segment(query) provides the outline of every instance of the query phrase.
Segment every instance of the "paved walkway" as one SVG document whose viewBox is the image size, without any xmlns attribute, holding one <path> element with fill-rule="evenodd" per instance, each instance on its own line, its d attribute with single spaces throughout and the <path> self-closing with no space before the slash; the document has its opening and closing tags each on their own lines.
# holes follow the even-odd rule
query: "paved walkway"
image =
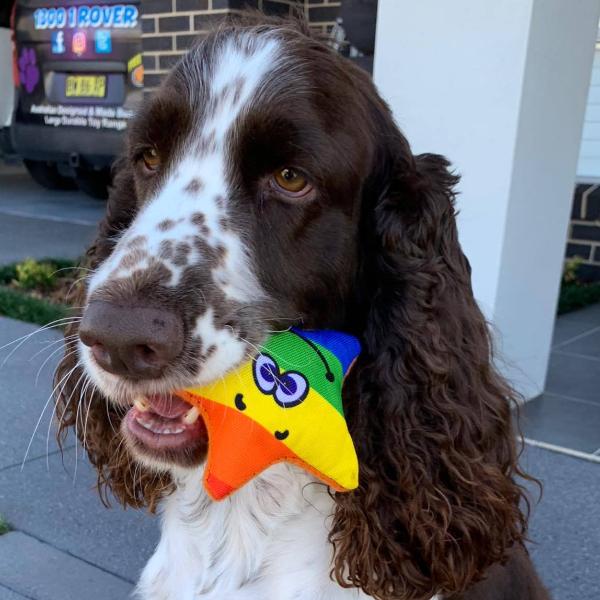
<svg viewBox="0 0 600 600">
<path fill-rule="evenodd" d="M 557 446 L 565 451 L 580 452 L 600 462 L 600 303 L 581 310 L 559 317 L 555 326 L 554 339 L 545 394 L 525 405 L 523 413 L 523 425 L 525 436 L 548 447 Z"/>
<path fill-rule="evenodd" d="M 36 425 L 52 388 L 51 375 L 61 352 L 58 352 L 43 366 L 51 352 L 61 347 L 59 333 L 46 331 L 32 336 L 0 367 L 0 412 L 6 425 L 0 438 L 0 512 L 9 522 L 14 531 L 0 537 L 0 600 L 27 598 L 34 600 L 117 600 L 127 598 L 138 575 L 157 541 L 157 520 L 141 511 L 125 510 L 118 507 L 106 511 L 93 490 L 95 475 L 79 447 L 70 440 L 61 455 L 53 439 L 53 430 L 48 436 L 51 405 L 46 409 L 36 431 Z M 34 332 L 38 327 L 0 317 L 0 345 Z M 0 351 L 0 366 L 11 351 L 11 346 Z M 24 458 L 34 429 L 35 434 L 25 462 Z M 34 383 L 41 366 L 39 380 Z"/>
</svg>

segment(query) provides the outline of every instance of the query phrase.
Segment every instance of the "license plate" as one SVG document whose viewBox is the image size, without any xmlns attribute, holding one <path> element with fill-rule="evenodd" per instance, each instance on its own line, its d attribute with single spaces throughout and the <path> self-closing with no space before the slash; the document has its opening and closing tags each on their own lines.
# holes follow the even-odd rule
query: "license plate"
<svg viewBox="0 0 600 600">
<path fill-rule="evenodd" d="M 66 97 L 77 97 L 100 98 L 104 98 L 106 94 L 106 76 L 82 76 L 70 75 L 66 77 L 65 92 Z"/>
</svg>

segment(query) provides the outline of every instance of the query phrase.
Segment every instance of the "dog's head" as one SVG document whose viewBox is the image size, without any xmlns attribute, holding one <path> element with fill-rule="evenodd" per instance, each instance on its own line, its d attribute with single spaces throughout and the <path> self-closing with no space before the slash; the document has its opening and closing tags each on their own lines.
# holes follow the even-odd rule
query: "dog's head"
<svg viewBox="0 0 600 600">
<path fill-rule="evenodd" d="M 129 129 L 126 155 L 119 161 L 105 219 L 88 258 L 93 271 L 86 286 L 77 353 L 66 356 L 57 373 L 63 428 L 73 425 L 84 410 L 87 416 L 86 447 L 100 479 L 124 504 L 151 505 L 169 488 L 169 468 L 200 465 L 206 454 L 206 433 L 200 419 L 181 401 L 170 400 L 173 390 L 214 380 L 242 364 L 271 333 L 292 326 L 340 329 L 359 336 L 365 350 L 345 385 L 344 402 L 360 459 L 361 487 L 351 494 L 339 494 L 330 538 L 336 550 L 334 571 L 339 583 L 361 587 L 374 597 L 415 599 L 462 590 L 523 535 L 525 523 L 518 506 L 522 493 L 511 479 L 517 468 L 509 406 L 512 393 L 493 369 L 486 325 L 472 297 L 468 265 L 457 242 L 452 187 L 456 182 L 443 158 L 433 155 L 414 156 L 368 76 L 310 35 L 304 24 L 268 20 L 225 25 L 192 50 L 174 69 L 158 91 L 149 98 Z M 134 481 L 130 462 L 142 461 L 144 471 Z"/>
</svg>

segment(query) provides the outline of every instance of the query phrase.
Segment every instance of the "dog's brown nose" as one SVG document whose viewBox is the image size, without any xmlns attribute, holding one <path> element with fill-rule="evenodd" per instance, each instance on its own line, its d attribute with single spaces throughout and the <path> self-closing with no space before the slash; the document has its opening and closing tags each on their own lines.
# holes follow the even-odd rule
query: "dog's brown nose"
<svg viewBox="0 0 600 600">
<path fill-rule="evenodd" d="M 160 377 L 169 363 L 179 355 L 183 346 L 183 325 L 181 319 L 174 313 L 160 309 L 148 307 L 135 307 L 94 300 L 86 307 L 79 331 L 80 338 L 85 345 L 89 346 L 96 361 L 106 371 L 132 379 L 146 379 Z"/>
</svg>

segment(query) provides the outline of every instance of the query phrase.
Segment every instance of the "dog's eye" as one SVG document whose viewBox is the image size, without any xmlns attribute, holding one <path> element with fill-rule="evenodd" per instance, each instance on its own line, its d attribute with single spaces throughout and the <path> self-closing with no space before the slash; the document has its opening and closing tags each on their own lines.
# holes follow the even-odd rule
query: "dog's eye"
<svg viewBox="0 0 600 600">
<path fill-rule="evenodd" d="M 160 157 L 158 153 L 155 148 L 151 148 L 144 151 L 142 155 L 142 159 L 146 168 L 152 171 L 156 170 L 160 165 L 161 161 Z"/>
<path fill-rule="evenodd" d="M 286 193 L 298 196 L 303 195 L 311 190 L 306 178 L 299 174 L 295 169 L 288 167 L 274 172 L 274 179 L 277 186 Z"/>
</svg>

